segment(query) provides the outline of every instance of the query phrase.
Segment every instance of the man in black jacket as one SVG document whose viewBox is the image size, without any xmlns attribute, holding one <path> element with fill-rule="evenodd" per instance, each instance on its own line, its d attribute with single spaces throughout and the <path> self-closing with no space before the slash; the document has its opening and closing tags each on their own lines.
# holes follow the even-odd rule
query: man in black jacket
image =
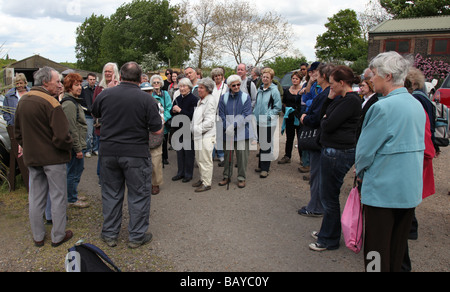
<svg viewBox="0 0 450 292">
<path fill-rule="evenodd" d="M 97 118 L 102 118 L 102 124 L 100 140 L 100 177 L 102 189 L 102 197 L 104 221 L 101 236 L 104 241 L 110 246 L 116 246 L 121 224 L 123 202 L 126 182 L 128 192 L 129 226 L 129 248 L 136 248 L 152 240 L 152 234 L 148 233 L 151 196 L 151 177 L 152 171 L 149 147 L 149 131 L 159 135 L 162 130 L 162 124 L 157 103 L 146 93 L 140 90 L 139 86 L 141 78 L 142 70 L 136 62 L 129 62 L 121 67 L 121 83 L 116 87 L 104 90 L 95 100 L 92 109 L 92 114 Z"/>
</svg>

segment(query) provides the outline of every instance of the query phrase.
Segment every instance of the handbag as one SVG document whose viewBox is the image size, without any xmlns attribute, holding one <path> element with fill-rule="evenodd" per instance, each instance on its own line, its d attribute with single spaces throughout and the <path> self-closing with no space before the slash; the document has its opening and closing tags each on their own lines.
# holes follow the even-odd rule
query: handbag
<svg viewBox="0 0 450 292">
<path fill-rule="evenodd" d="M 162 145 L 164 138 L 164 133 L 162 130 L 161 134 L 155 134 L 151 132 L 149 134 L 149 148 L 152 149 L 158 148 L 158 147 Z"/>
<path fill-rule="evenodd" d="M 298 138 L 298 145 L 299 149 L 304 150 L 311 150 L 320 151 L 322 147 L 321 146 L 318 142 L 319 137 L 320 133 L 320 128 L 315 129 L 307 126 L 303 125 Z"/>
<path fill-rule="evenodd" d="M 342 214 L 341 219 L 342 232 L 344 236 L 346 246 L 355 253 L 359 253 L 362 247 L 363 241 L 363 217 L 362 206 L 358 189 L 355 178 L 354 186 L 350 192 Z"/>
</svg>

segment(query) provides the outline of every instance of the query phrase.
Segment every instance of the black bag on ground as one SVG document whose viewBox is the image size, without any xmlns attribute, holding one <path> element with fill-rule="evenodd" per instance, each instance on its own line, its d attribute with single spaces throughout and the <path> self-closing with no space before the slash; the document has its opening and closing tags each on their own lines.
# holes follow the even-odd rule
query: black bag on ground
<svg viewBox="0 0 450 292">
<path fill-rule="evenodd" d="M 113 271 L 121 272 L 120 270 L 106 254 L 102 250 L 95 246 L 91 244 L 77 244 L 68 250 L 69 252 L 66 257 L 66 271 L 69 272 L 115 272 Z"/>
</svg>

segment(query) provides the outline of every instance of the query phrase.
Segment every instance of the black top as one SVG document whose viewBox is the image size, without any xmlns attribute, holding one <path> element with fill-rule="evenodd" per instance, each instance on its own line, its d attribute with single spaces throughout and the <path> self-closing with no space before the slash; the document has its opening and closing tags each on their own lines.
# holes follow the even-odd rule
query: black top
<svg viewBox="0 0 450 292">
<path fill-rule="evenodd" d="M 133 157 L 149 157 L 149 132 L 157 132 L 162 129 L 162 122 L 156 100 L 147 93 L 141 90 L 138 85 L 128 82 L 122 82 L 118 86 L 108 89 L 103 90 L 96 98 L 92 108 L 92 114 L 97 118 L 101 118 L 100 152 L 106 156 Z"/>
<path fill-rule="evenodd" d="M 356 144 L 356 133 L 361 114 L 361 98 L 354 92 L 348 92 L 345 97 L 337 97 L 334 99 L 327 99 L 324 103 L 322 110 L 326 115 L 321 122 L 321 133 L 320 142 L 323 147 L 327 147 L 339 149 L 348 149 L 355 148 Z"/>
</svg>

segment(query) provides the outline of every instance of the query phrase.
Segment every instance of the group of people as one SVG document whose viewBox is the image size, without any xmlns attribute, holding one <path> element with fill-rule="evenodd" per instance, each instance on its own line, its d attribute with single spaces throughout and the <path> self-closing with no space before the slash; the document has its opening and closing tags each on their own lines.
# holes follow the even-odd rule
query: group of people
<svg viewBox="0 0 450 292">
<path fill-rule="evenodd" d="M 259 145 L 257 172 L 261 178 L 268 178 L 277 143 L 279 114 L 284 113 L 282 132 L 286 132 L 285 154 L 278 164 L 290 163 L 295 138 L 306 127 L 317 130 L 316 148 L 302 148 L 299 138 L 298 143 L 302 165 L 299 171 L 309 174 L 311 200 L 297 212 L 301 215 L 322 217 L 321 229 L 310 234 L 317 240 L 309 245 L 310 249 L 320 251 L 337 249 L 340 243 L 341 231 L 339 197 L 344 178 L 352 166 L 356 168 L 355 178 L 360 186 L 361 199 L 365 209 L 365 254 L 375 250 L 381 254 L 381 271 L 398 271 L 408 256 L 407 242 L 414 217 L 414 211 L 422 199 L 434 193 L 431 159 L 435 156 L 432 137 L 434 119 L 429 106 L 430 101 L 420 93 L 424 86 L 424 80 L 403 57 L 394 52 L 386 52 L 373 59 L 361 79 L 349 67 L 317 62 L 301 65 L 301 70 L 292 73 L 292 87 L 282 90 L 274 80 L 275 72 L 269 68 L 252 71 L 252 77 L 247 77 L 247 68 L 243 63 L 238 66 L 235 74 L 226 79 L 223 68 L 213 68 L 210 79 L 189 66 L 183 73 L 166 70 L 168 82 L 158 75 L 147 78 L 138 64 L 130 61 L 120 68 L 112 62 L 104 66 L 100 83 L 95 87 L 89 107 L 90 118 L 97 123 L 99 154 L 97 173 L 102 190 L 103 222 L 101 237 L 109 246 L 116 246 L 121 223 L 125 185 L 128 189 L 129 227 L 129 248 L 136 248 L 152 240 L 152 234 L 148 232 L 151 196 L 161 192 L 163 166 L 168 163 L 168 144 L 177 152 L 177 172 L 171 180 L 187 183 L 193 180 L 195 162 L 199 170 L 199 178 L 192 182 L 196 193 L 212 189 L 213 160 L 216 155 L 224 169 L 219 186 L 229 185 L 232 179 L 235 155 L 237 170 L 237 186 L 245 189 L 250 145 Z M 42 220 L 43 210 L 49 206 L 53 220 L 52 245 L 57 246 L 72 237 L 72 231 L 65 231 L 67 194 L 77 187 L 83 166 L 81 161 L 86 152 L 88 136 L 85 111 L 80 100 L 82 78 L 76 73 L 69 74 L 64 80 L 65 96 L 60 100 L 54 99 L 63 88 L 56 70 L 46 67 L 35 73 L 35 86 L 20 98 L 15 115 L 15 136 L 23 152 L 24 161 L 30 171 L 30 220 L 36 246 L 43 246 L 45 232 Z M 355 83 L 360 85 L 362 98 L 351 87 Z M 156 144 L 149 148 L 149 139 L 155 139 Z M 411 89 L 412 96 L 405 87 L 405 80 Z"/>
</svg>

